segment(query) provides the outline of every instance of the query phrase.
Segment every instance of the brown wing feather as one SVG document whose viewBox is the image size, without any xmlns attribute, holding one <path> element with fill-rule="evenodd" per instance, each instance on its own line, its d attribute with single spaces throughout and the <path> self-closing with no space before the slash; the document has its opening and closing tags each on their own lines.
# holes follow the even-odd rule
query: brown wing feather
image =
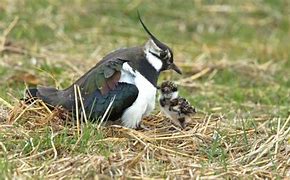
<svg viewBox="0 0 290 180">
<path fill-rule="evenodd" d="M 113 90 L 115 89 L 119 80 L 121 76 L 121 72 L 119 71 L 115 71 L 115 72 L 111 77 L 107 78 L 100 90 L 101 90 L 102 95 L 106 94 L 109 92 L 107 91 Z"/>
</svg>

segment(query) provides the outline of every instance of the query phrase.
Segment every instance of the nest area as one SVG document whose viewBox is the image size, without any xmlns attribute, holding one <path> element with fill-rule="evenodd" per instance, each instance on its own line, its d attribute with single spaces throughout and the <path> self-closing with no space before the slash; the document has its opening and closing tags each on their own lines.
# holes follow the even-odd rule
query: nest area
<svg viewBox="0 0 290 180">
<path fill-rule="evenodd" d="M 14 107 L 1 122 L 0 133 L 7 143 L 0 142 L 2 150 L 0 154 L 13 164 L 13 177 L 24 177 L 31 178 L 35 177 L 52 178 L 73 178 L 77 177 L 92 178 L 131 178 L 135 179 L 158 178 L 196 178 L 213 179 L 231 177 L 273 178 L 289 174 L 290 158 L 289 138 L 290 126 L 290 117 L 283 119 L 278 118 L 260 117 L 251 120 L 256 123 L 257 128 L 247 128 L 247 119 L 229 119 L 221 115 L 199 113 L 193 117 L 186 128 L 182 130 L 172 124 L 170 120 L 165 117 L 160 113 L 146 117 L 141 121 L 147 129 L 139 130 L 131 129 L 116 125 L 106 126 L 106 127 L 91 123 L 82 123 L 71 119 L 67 112 L 62 109 L 49 110 L 41 101 L 33 105 L 20 104 Z M 278 124 L 278 129 L 275 131 L 266 125 L 265 121 L 271 121 Z M 24 139 L 26 143 L 21 144 Z"/>
</svg>

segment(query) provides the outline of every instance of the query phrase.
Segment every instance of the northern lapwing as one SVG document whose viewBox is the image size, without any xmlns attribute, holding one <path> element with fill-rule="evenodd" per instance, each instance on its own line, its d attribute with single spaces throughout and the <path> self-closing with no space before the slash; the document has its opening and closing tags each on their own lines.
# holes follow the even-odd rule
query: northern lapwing
<svg viewBox="0 0 290 180">
<path fill-rule="evenodd" d="M 51 106 L 61 106 L 68 110 L 73 112 L 76 108 L 75 95 L 75 86 L 78 86 L 80 90 L 83 104 L 86 114 L 90 119 L 94 120 L 103 115 L 108 107 L 112 99 L 115 99 L 111 105 L 111 109 L 107 119 L 113 121 L 120 119 L 124 127 L 135 128 L 139 126 L 142 117 L 147 116 L 155 107 L 155 101 L 157 89 L 157 81 L 160 74 L 163 71 L 172 69 L 181 75 L 181 71 L 174 63 L 172 50 L 166 45 L 157 39 L 148 29 L 138 13 L 139 20 L 144 29 L 150 37 L 145 45 L 135 47 L 119 49 L 112 52 L 107 55 L 92 68 L 69 87 L 63 90 L 59 90 L 51 87 L 39 87 L 32 89 L 26 91 L 27 96 L 40 99 Z"/>
</svg>

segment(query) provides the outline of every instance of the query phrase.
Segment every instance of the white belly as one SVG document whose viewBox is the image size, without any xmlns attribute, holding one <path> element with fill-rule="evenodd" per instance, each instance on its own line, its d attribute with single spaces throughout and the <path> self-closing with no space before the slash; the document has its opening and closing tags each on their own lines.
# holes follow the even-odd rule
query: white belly
<svg viewBox="0 0 290 180">
<path fill-rule="evenodd" d="M 136 85 L 139 91 L 139 93 L 135 102 L 130 107 L 126 109 L 121 118 L 123 125 L 130 128 L 136 128 L 140 123 L 143 116 L 149 115 L 151 111 L 155 108 L 155 103 L 156 93 L 157 89 L 144 77 L 138 72 L 136 71 L 134 72 L 130 66 L 129 67 L 128 63 L 124 63 L 122 68 L 121 75 L 119 82 L 124 82 Z"/>
</svg>

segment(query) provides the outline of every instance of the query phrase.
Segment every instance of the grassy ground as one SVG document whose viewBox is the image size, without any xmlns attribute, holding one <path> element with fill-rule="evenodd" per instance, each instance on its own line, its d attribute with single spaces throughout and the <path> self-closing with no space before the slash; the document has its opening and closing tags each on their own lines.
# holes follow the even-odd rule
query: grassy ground
<svg viewBox="0 0 290 180">
<path fill-rule="evenodd" d="M 42 1 L 34 0 L 2 0 L 0 4 L 0 130 L 0 178 L 51 178 L 104 177 L 158 178 L 175 177 L 228 178 L 232 177 L 261 178 L 285 178 L 290 176 L 290 110 L 290 59 L 289 55 L 290 45 L 290 4 L 287 0 L 233 1 L 185 1 L 181 0 L 169 1 L 116 1 L 46 0 Z M 199 112 L 186 130 L 173 129 L 169 121 L 156 111 L 156 113 L 143 121 L 151 129 L 147 131 L 138 131 L 117 127 L 102 128 L 90 123 L 79 127 L 65 120 L 69 118 L 60 110 L 51 112 L 42 105 L 29 107 L 20 104 L 18 100 L 23 96 L 25 83 L 31 86 L 38 84 L 63 88 L 69 85 L 110 51 L 118 48 L 140 45 L 146 42 L 147 37 L 137 20 L 136 10 L 139 9 L 148 27 L 162 40 L 173 48 L 176 62 L 185 72 L 181 77 L 171 72 L 163 73 L 161 79 L 173 79 L 181 86 L 181 94 L 189 99 Z"/>
</svg>

